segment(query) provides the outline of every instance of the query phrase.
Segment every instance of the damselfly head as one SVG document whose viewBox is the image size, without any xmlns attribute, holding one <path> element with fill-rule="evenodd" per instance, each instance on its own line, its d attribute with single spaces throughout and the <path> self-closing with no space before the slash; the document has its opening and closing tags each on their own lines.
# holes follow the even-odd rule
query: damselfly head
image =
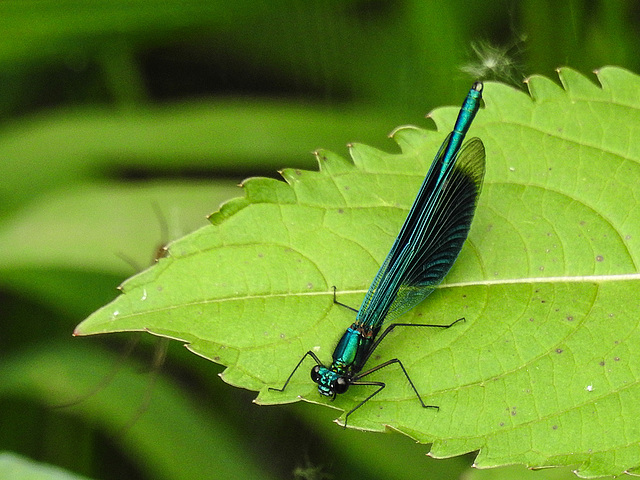
<svg viewBox="0 0 640 480">
<path fill-rule="evenodd" d="M 333 399 L 339 394 L 346 392 L 349 386 L 349 382 L 346 378 L 327 368 L 321 365 L 315 365 L 310 372 L 311 379 L 318 384 L 318 390 L 321 395 L 329 397 Z"/>
</svg>

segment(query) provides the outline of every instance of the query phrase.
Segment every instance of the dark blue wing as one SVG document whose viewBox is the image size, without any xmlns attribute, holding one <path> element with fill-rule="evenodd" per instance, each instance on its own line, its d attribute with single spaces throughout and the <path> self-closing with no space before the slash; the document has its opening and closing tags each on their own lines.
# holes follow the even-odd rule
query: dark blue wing
<svg viewBox="0 0 640 480">
<path fill-rule="evenodd" d="M 451 133 L 439 151 L 424 181 L 420 191 L 394 244 L 369 289 L 356 319 L 365 325 L 380 326 L 385 319 L 390 320 L 397 317 L 422 301 L 440 283 L 455 261 L 468 234 L 481 189 L 485 170 L 485 150 L 481 140 L 475 137 L 466 143 L 450 162 L 444 156 L 451 138 Z"/>
</svg>

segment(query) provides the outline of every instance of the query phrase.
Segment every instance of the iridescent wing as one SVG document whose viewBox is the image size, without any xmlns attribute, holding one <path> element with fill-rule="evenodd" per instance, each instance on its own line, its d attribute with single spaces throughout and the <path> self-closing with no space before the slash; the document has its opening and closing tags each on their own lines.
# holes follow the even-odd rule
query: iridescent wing
<svg viewBox="0 0 640 480">
<path fill-rule="evenodd" d="M 485 148 L 480 138 L 471 138 L 449 162 L 444 156 L 451 138 L 450 133 L 436 156 L 401 230 L 388 255 L 371 285 L 366 295 L 357 317 L 359 322 L 373 327 L 380 326 L 383 321 L 395 318 L 418 304 L 436 288 L 454 263 L 468 234 L 481 189 L 485 170 Z"/>
</svg>

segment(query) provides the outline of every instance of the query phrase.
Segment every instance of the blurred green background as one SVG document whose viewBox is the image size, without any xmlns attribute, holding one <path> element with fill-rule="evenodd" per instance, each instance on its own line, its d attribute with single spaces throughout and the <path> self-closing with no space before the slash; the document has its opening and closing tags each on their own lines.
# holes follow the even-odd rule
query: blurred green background
<svg viewBox="0 0 640 480">
<path fill-rule="evenodd" d="M 338 413 L 305 404 L 262 408 L 251 403 L 254 394 L 227 386 L 216 376 L 223 368 L 188 353 L 178 342 L 170 342 L 163 368 L 155 369 L 153 358 L 165 345 L 143 333 L 131 356 L 122 356 L 135 335 L 123 334 L 100 338 L 72 338 L 76 323 L 117 295 L 116 287 L 123 279 L 152 264 L 157 247 L 202 226 L 223 200 L 243 194 L 236 184 L 250 175 L 274 176 L 283 167 L 317 168 L 310 152 L 322 146 L 347 156 L 346 143 L 357 140 L 393 152 L 397 147 L 385 136 L 397 125 L 409 123 L 430 127 L 423 115 L 439 105 L 458 105 L 474 78 L 497 79 L 521 88 L 524 77 L 536 73 L 555 78 L 554 68 L 567 65 L 586 73 L 610 63 L 639 72 L 640 5 L 629 0 L 552 2 L 548 0 L 469 2 L 465 0 L 330 1 L 258 0 L 215 1 L 141 0 L 32 1 L 0 2 L 0 451 L 10 451 L 93 478 L 107 479 L 274 478 L 411 478 L 456 479 L 468 471 L 474 456 L 438 461 L 425 457 L 428 447 L 396 434 L 378 435 L 342 430 L 330 422 Z"/>
</svg>

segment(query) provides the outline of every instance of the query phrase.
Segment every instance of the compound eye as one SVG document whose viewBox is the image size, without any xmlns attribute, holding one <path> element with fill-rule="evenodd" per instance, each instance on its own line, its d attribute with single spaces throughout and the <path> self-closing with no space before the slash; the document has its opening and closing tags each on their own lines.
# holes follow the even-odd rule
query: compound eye
<svg viewBox="0 0 640 480">
<path fill-rule="evenodd" d="M 315 365 L 312 369 L 310 373 L 311 378 L 315 383 L 319 383 L 321 378 L 320 373 L 320 365 Z"/>
<path fill-rule="evenodd" d="M 337 394 L 341 394 L 346 392 L 350 384 L 349 384 L 348 380 L 343 377 L 339 377 L 333 382 L 332 383 L 332 390 Z"/>
</svg>

